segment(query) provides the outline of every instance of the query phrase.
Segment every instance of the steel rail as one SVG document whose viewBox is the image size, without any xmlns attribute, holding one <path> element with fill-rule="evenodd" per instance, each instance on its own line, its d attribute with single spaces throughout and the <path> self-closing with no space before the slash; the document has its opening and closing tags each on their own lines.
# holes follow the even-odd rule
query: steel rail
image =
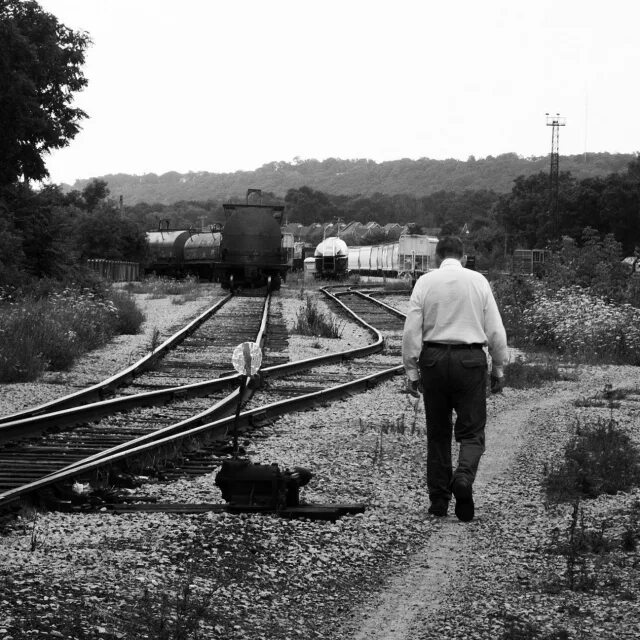
<svg viewBox="0 0 640 640">
<path fill-rule="evenodd" d="M 266 378 L 284 376 L 318 366 L 341 362 L 358 356 L 369 355 L 381 351 L 384 345 L 383 335 L 376 329 L 367 323 L 340 301 L 335 300 L 350 314 L 378 338 L 374 343 L 353 349 L 274 366 L 260 370 L 259 375 L 250 381 L 241 402 L 245 403 L 249 401 L 254 393 L 261 385 L 262 380 Z M 86 462 L 102 459 L 116 452 L 123 451 L 142 443 L 153 441 L 164 436 L 168 433 L 178 432 L 186 428 L 201 425 L 206 418 L 223 411 L 238 401 L 239 389 L 236 389 L 223 399 L 204 412 L 158 430 L 131 440 L 93 455 L 67 466 L 64 470 L 78 467 Z M 226 379 L 232 382 L 239 381 L 240 376 L 235 376 Z M 266 325 L 266 313 L 262 322 Z"/>
<path fill-rule="evenodd" d="M 156 433 L 158 439 L 141 443 L 142 438 L 131 441 L 126 449 L 116 448 L 108 451 L 106 456 L 88 461 L 44 477 L 38 480 L 0 494 L 0 506 L 8 505 L 26 495 L 62 481 L 84 476 L 100 468 L 117 463 L 125 459 L 153 452 L 161 453 L 164 446 L 174 451 L 177 443 L 183 441 L 190 441 L 207 433 L 209 441 L 227 436 L 235 420 L 235 416 L 230 416 L 213 422 L 198 426 L 176 434 L 169 433 L 176 425 L 169 426 Z M 317 404 L 340 398 L 359 390 L 368 390 L 381 380 L 397 375 L 403 371 L 403 366 L 399 365 L 344 384 L 294 398 L 263 406 L 240 413 L 237 426 L 242 430 L 259 422 L 287 413 L 308 408 Z"/>
<path fill-rule="evenodd" d="M 118 387 L 134 378 L 136 374 L 149 369 L 172 348 L 191 334 L 209 318 L 222 308 L 233 296 L 228 294 L 161 344 L 155 349 L 133 364 L 114 375 L 96 384 L 84 389 L 26 410 L 0 417 L 0 424 L 11 423 L 31 417 L 57 412 L 83 404 L 94 403 L 104 400 L 106 396 L 113 394 Z"/>
<path fill-rule="evenodd" d="M 360 291 L 354 290 L 352 291 L 346 291 L 337 293 L 338 296 L 345 295 L 356 295 L 386 309 L 388 312 L 401 318 L 406 318 L 406 314 L 402 312 L 398 309 L 380 300 L 373 298 L 371 294 Z"/>
<path fill-rule="evenodd" d="M 107 466 L 118 460 L 138 455 L 143 451 L 153 450 L 170 442 L 177 442 L 211 430 L 210 439 L 219 438 L 228 432 L 219 430 L 224 426 L 226 429 L 234 418 L 228 417 L 204 425 L 200 424 L 205 416 L 200 414 L 189 419 L 127 442 L 85 459 L 33 482 L 0 494 L 0 505 L 12 502 L 27 494 L 69 478 L 83 474 L 103 466 Z M 300 409 L 307 408 L 317 402 L 323 402 L 349 394 L 361 389 L 368 389 L 380 379 L 402 372 L 402 365 L 324 390 L 278 402 L 241 413 L 239 418 L 241 427 L 258 419 Z M 357 355 L 366 355 L 382 350 L 384 343 L 382 334 L 366 322 L 328 291 L 322 290 L 324 294 L 331 298 L 378 338 L 375 343 L 343 352 L 316 357 L 283 365 L 277 365 L 261 371 L 261 375 L 280 375 L 319 364 L 325 364 L 329 361 L 338 361 Z M 235 390 L 226 400 L 230 402 L 237 400 L 239 391 Z M 210 416 L 213 411 L 219 411 L 220 402 L 205 413 Z"/>
<path fill-rule="evenodd" d="M 0 425 L 0 444 L 16 439 L 36 435 L 46 429 L 57 426 L 69 427 L 79 423 L 93 421 L 120 412 L 137 408 L 163 405 L 172 401 L 202 396 L 235 383 L 239 376 L 229 376 L 199 383 L 108 399 L 49 413 L 40 414 Z M 267 321 L 271 296 L 269 292 L 265 297 L 261 321 L 256 340 L 262 348 L 265 340 Z M 212 409 L 211 408 L 189 419 L 197 423 L 208 416 Z M 184 332 L 184 328 L 164 343 L 165 345 Z M 192 327 L 195 322 L 202 321 L 202 314 L 186 327 Z M 218 412 L 222 409 L 221 402 L 214 405 Z M 227 295 L 225 302 L 232 297 Z M 142 363 L 145 358 L 135 364 Z"/>
</svg>

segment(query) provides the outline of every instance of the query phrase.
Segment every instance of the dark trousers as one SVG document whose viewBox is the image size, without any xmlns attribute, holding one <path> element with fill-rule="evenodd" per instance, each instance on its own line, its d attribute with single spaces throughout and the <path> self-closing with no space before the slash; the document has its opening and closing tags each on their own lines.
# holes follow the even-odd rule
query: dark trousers
<svg viewBox="0 0 640 640">
<path fill-rule="evenodd" d="M 432 347 L 424 345 L 419 361 L 422 379 L 426 418 L 428 447 L 427 456 L 427 484 L 431 500 L 438 498 L 450 499 L 453 476 L 451 453 L 452 430 L 460 447 L 457 468 L 454 475 L 466 476 L 470 482 L 474 481 L 480 459 L 485 449 L 487 358 L 482 348 L 462 348 Z M 456 412 L 455 428 L 452 422 L 452 410 Z"/>
</svg>

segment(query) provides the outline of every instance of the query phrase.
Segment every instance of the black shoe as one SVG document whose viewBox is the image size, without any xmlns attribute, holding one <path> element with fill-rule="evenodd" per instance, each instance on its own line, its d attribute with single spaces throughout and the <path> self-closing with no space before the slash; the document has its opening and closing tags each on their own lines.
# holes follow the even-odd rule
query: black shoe
<svg viewBox="0 0 640 640">
<path fill-rule="evenodd" d="M 437 498 L 432 500 L 431 504 L 427 512 L 438 517 L 443 517 L 447 516 L 448 508 L 448 501 L 441 498 Z"/>
<path fill-rule="evenodd" d="M 468 522 L 472 520 L 474 516 L 474 504 L 472 494 L 472 486 L 469 481 L 461 477 L 456 477 L 453 482 L 452 491 L 456 499 L 455 509 L 455 513 L 458 519 L 464 522 Z"/>
</svg>

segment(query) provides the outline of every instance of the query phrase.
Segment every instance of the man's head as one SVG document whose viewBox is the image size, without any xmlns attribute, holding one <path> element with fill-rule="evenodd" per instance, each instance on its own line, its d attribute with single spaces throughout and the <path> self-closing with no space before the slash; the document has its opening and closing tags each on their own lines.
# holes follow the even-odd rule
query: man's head
<svg viewBox="0 0 640 640">
<path fill-rule="evenodd" d="M 458 260 L 462 260 L 464 253 L 464 249 L 462 241 L 456 236 L 444 236 L 438 240 L 436 248 L 436 255 L 439 263 L 440 262 L 447 258 L 454 258 Z"/>
</svg>

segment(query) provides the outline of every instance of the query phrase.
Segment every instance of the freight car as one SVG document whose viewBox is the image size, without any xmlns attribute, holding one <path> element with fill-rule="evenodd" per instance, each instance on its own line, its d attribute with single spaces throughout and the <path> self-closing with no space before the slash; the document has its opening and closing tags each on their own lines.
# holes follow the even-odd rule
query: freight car
<svg viewBox="0 0 640 640">
<path fill-rule="evenodd" d="M 221 233 L 212 231 L 202 232 L 190 230 L 180 230 L 162 229 L 157 231 L 147 232 L 146 236 L 149 247 L 149 259 L 145 267 L 145 272 L 164 276 L 181 277 L 188 275 L 195 275 L 201 278 L 213 279 L 213 263 L 219 259 L 221 239 Z"/>
<path fill-rule="evenodd" d="M 271 278 L 272 289 L 278 289 L 285 278 L 288 268 L 285 251 L 282 246 L 281 221 L 285 205 L 266 205 L 249 203 L 249 196 L 254 193 L 261 198 L 261 191 L 249 189 L 245 204 L 223 204 L 227 218 L 222 230 L 219 259 L 214 263 L 215 278 L 226 288 L 233 289 L 245 286 L 262 286 Z"/>
<path fill-rule="evenodd" d="M 184 245 L 184 272 L 188 274 L 195 275 L 202 279 L 214 280 L 214 264 L 220 258 L 221 234 L 220 232 L 209 231 L 211 232 L 201 232 L 192 234 L 187 240 Z"/>
<path fill-rule="evenodd" d="M 146 236 L 149 247 L 149 258 L 145 268 L 145 273 L 154 273 L 158 275 L 168 275 L 173 276 L 177 275 L 183 271 L 184 253 L 184 244 L 190 236 L 190 230 L 172 230 L 167 228 L 156 231 L 147 232 Z"/>
<path fill-rule="evenodd" d="M 415 279 L 435 267 L 435 254 L 438 238 L 430 236 L 414 234 L 408 234 L 400 237 L 397 242 L 368 246 L 353 246 L 348 248 L 348 272 L 364 275 L 409 278 Z"/>
<path fill-rule="evenodd" d="M 344 241 L 337 237 L 331 237 L 322 241 L 316 248 L 314 255 L 316 268 L 315 267 L 316 278 L 336 278 L 338 279 L 346 277 L 348 273 L 348 255 L 349 249 Z"/>
</svg>

